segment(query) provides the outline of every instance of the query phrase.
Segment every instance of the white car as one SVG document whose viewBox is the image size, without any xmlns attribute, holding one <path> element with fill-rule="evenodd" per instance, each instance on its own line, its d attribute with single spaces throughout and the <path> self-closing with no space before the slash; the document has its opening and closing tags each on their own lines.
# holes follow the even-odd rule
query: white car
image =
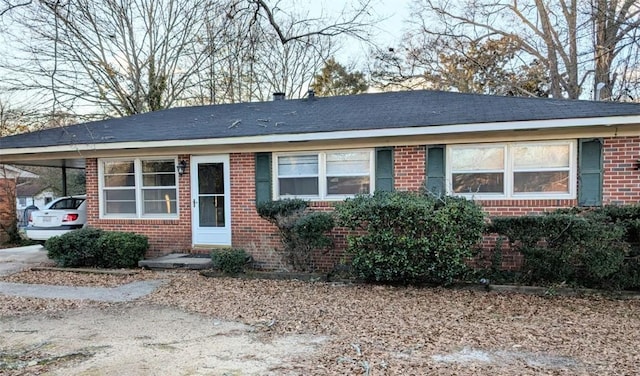
<svg viewBox="0 0 640 376">
<path fill-rule="evenodd" d="M 27 227 L 25 228 L 27 238 L 38 241 L 45 241 L 51 237 L 61 235 L 80 228 L 84 227 L 86 220 L 86 195 L 80 195 L 76 196 L 69 196 L 58 198 L 47 205 L 45 209 L 34 211 L 30 214 Z"/>
</svg>

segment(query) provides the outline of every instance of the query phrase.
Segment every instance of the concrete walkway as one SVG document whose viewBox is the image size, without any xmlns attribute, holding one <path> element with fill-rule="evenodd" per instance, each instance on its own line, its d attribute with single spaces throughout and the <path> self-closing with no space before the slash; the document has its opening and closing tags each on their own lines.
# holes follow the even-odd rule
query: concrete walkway
<svg viewBox="0 0 640 376">
<path fill-rule="evenodd" d="M 198 257 L 191 254 L 179 253 L 174 253 L 152 259 L 146 259 L 138 262 L 139 267 L 150 269 L 184 269 L 195 270 L 210 269 L 212 266 L 212 262 L 210 256 L 206 255 Z"/>
<path fill-rule="evenodd" d="M 87 300 L 106 302 L 125 302 L 134 300 L 147 295 L 151 293 L 165 282 L 164 280 L 147 280 L 145 281 L 139 281 L 116 287 L 111 288 L 89 287 L 62 286 L 13 283 L 0 282 L 0 295 L 40 298 L 56 299 Z"/>
<path fill-rule="evenodd" d="M 87 300 L 109 302 L 124 302 L 134 300 L 147 295 L 163 284 L 165 280 L 149 280 L 135 282 L 112 288 L 41 285 L 0 282 L 0 295 L 40 298 L 58 299 Z M 0 277 L 17 273 L 35 266 L 50 265 L 54 263 L 47 257 L 47 251 L 40 245 L 0 249 Z"/>
<path fill-rule="evenodd" d="M 47 253 L 42 245 L 31 245 L 33 246 L 18 247 L 14 248 L 0 249 L 0 276 L 6 276 L 20 272 L 34 266 L 54 263 L 47 257 Z"/>
</svg>

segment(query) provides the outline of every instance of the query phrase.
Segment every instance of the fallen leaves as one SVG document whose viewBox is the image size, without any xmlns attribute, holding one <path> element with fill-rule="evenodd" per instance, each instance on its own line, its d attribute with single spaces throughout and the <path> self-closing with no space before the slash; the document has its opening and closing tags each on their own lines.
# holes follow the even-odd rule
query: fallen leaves
<svg viewBox="0 0 640 376">
<path fill-rule="evenodd" d="M 510 293 L 499 293 L 431 288 L 398 287 L 223 278 L 205 278 L 194 272 L 163 273 L 161 277 L 151 272 L 121 279 L 102 275 L 75 277 L 62 276 L 50 271 L 46 274 L 18 276 L 14 278 L 33 282 L 45 278 L 47 284 L 59 279 L 94 286 L 117 283 L 135 278 L 169 279 L 168 283 L 146 298 L 143 302 L 177 307 L 223 320 L 240 321 L 254 326 L 261 336 L 279 337 L 288 334 L 309 334 L 327 337 L 327 341 L 313 357 L 301 359 L 286 367 L 298 374 L 320 374 L 333 375 L 356 374 L 386 375 L 405 374 L 518 374 L 522 375 L 551 374 L 634 374 L 640 367 L 640 354 L 635 350 L 640 333 L 640 302 L 632 300 L 612 300 L 604 298 L 543 297 Z M 69 308 L 79 303 L 47 302 L 32 300 L 8 302 L 22 309 L 32 303 L 37 310 L 48 304 Z M 457 361 L 455 355 L 473 351 L 489 356 L 492 361 Z M 0 306 L 8 300 L 0 296 Z"/>
<path fill-rule="evenodd" d="M 158 279 L 158 274 L 148 270 L 140 270 L 135 273 L 125 274 L 119 273 L 107 274 L 102 272 L 97 274 L 84 272 L 77 273 L 70 269 L 67 271 L 41 270 L 31 270 L 18 273 L 0 278 L 1 281 L 15 283 L 40 284 L 72 286 L 101 287 L 115 287 L 136 281 L 150 279 Z"/>
</svg>

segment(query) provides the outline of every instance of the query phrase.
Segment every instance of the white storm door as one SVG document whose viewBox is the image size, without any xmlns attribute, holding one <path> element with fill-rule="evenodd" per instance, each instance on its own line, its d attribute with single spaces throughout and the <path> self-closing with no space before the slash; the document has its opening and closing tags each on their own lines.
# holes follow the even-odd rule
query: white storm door
<svg viewBox="0 0 640 376">
<path fill-rule="evenodd" d="M 231 245 L 231 219 L 229 155 L 216 155 L 214 156 L 192 156 L 191 165 L 192 229 L 193 245 Z"/>
</svg>

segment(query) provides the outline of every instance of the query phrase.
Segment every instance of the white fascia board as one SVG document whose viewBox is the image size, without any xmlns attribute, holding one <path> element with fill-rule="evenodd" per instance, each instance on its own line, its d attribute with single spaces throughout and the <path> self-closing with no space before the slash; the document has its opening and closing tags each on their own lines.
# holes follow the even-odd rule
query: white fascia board
<svg viewBox="0 0 640 376">
<path fill-rule="evenodd" d="M 438 135 L 467 133 L 472 132 L 515 131 L 560 128 L 572 128 L 592 126 L 611 126 L 625 124 L 640 124 L 640 115 L 632 115 L 628 116 L 583 118 L 505 122 L 479 123 L 451 125 L 423 126 L 342 131 L 249 136 L 218 138 L 178 140 L 146 141 L 121 142 L 115 143 L 78 144 L 32 148 L 28 148 L 28 153 L 25 153 L 25 148 L 0 149 L 0 155 L 8 155 L 41 153 L 72 152 L 129 149 L 175 147 L 190 147 L 197 146 L 294 142 L 323 141 L 368 138 L 384 138 L 404 136 Z"/>
</svg>

